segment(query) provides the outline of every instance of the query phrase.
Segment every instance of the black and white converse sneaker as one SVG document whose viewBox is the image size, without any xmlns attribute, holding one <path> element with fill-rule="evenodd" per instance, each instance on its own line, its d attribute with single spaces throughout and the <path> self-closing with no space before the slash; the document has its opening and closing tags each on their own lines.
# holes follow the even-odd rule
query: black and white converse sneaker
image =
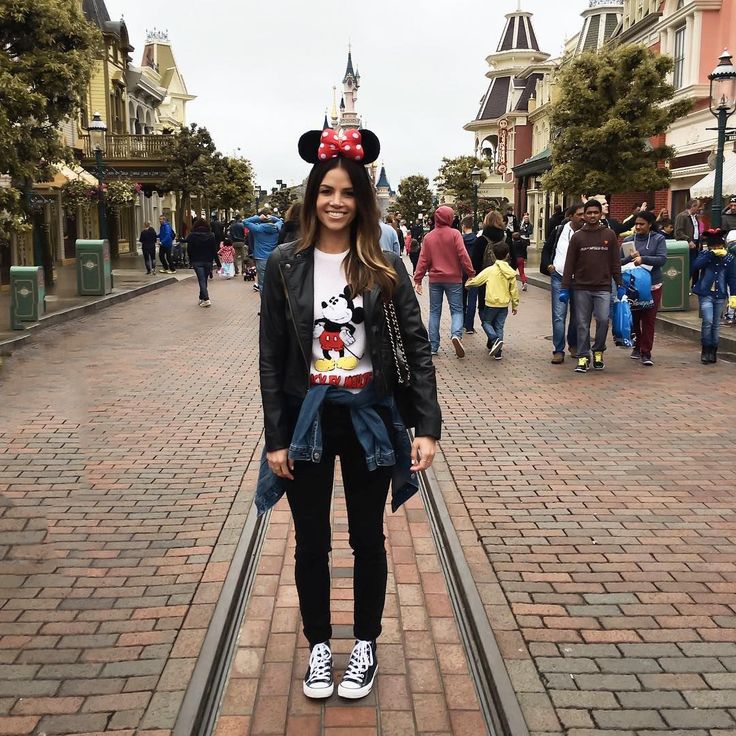
<svg viewBox="0 0 736 736">
<path fill-rule="evenodd" d="M 358 699 L 366 696 L 371 692 L 377 672 L 376 641 L 357 640 L 351 654 L 347 668 L 342 680 L 338 687 L 338 696 L 349 699 Z"/>
<path fill-rule="evenodd" d="M 328 698 L 333 694 L 334 686 L 332 674 L 332 655 L 328 642 L 315 644 L 311 651 L 308 668 L 304 678 L 303 691 L 307 697 L 318 699 Z"/>
</svg>

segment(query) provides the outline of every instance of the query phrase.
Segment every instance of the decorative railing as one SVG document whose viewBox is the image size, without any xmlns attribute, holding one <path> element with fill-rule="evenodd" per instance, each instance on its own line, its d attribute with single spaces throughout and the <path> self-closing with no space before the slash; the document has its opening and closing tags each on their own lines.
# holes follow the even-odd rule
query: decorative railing
<svg viewBox="0 0 736 736">
<path fill-rule="evenodd" d="M 106 135 L 103 153 L 104 159 L 153 159 L 160 160 L 163 155 L 162 151 L 167 142 L 165 136 L 155 135 Z M 83 137 L 85 155 L 91 158 L 95 156 L 95 151 L 88 136 Z"/>
</svg>

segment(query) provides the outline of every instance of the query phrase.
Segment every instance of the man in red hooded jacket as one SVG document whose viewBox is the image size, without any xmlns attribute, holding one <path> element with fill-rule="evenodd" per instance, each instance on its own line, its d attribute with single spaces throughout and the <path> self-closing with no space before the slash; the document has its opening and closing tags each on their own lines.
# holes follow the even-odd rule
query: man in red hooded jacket
<svg viewBox="0 0 736 736">
<path fill-rule="evenodd" d="M 424 237 L 421 252 L 414 275 L 415 288 L 418 294 L 422 295 L 422 281 L 425 274 L 429 274 L 430 315 L 429 320 L 429 336 L 432 354 L 438 355 L 440 340 L 440 324 L 443 300 L 445 295 L 451 311 L 451 339 L 457 358 L 465 357 L 465 351 L 462 344 L 463 318 L 463 272 L 471 279 L 476 274 L 459 231 L 451 227 L 455 213 L 450 206 L 440 206 L 435 213 L 435 228 Z"/>
</svg>

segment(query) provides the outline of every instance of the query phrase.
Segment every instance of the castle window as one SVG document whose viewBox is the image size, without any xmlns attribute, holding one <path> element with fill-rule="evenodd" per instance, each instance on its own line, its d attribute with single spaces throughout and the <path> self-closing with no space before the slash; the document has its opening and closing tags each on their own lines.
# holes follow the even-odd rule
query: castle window
<svg viewBox="0 0 736 736">
<path fill-rule="evenodd" d="M 674 89 L 681 89 L 684 85 L 685 55 L 685 46 L 686 26 L 682 25 L 674 31 L 674 42 L 673 57 L 674 61 L 673 82 Z"/>
</svg>

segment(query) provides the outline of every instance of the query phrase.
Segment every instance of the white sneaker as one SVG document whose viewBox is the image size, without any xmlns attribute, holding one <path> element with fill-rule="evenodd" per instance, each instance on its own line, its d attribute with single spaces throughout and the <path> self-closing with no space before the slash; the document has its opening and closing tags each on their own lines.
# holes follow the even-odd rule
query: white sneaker
<svg viewBox="0 0 736 736">
<path fill-rule="evenodd" d="M 377 673 L 376 645 L 374 641 L 357 640 L 351 654 L 348 666 L 341 682 L 338 687 L 338 695 L 347 699 L 361 699 L 371 692 Z"/>
<path fill-rule="evenodd" d="M 461 340 L 458 336 L 453 336 L 451 340 L 457 357 L 461 358 L 465 357 L 465 351 Z"/>
<path fill-rule="evenodd" d="M 303 683 L 303 692 L 308 697 L 316 699 L 322 699 L 330 697 L 333 693 L 334 687 L 332 672 L 332 656 L 329 644 L 327 642 L 317 644 L 312 648 L 308 666 Z"/>
<path fill-rule="evenodd" d="M 210 307 L 211 305 L 211 301 L 208 299 L 202 302 L 200 306 L 205 307 Z"/>
</svg>

